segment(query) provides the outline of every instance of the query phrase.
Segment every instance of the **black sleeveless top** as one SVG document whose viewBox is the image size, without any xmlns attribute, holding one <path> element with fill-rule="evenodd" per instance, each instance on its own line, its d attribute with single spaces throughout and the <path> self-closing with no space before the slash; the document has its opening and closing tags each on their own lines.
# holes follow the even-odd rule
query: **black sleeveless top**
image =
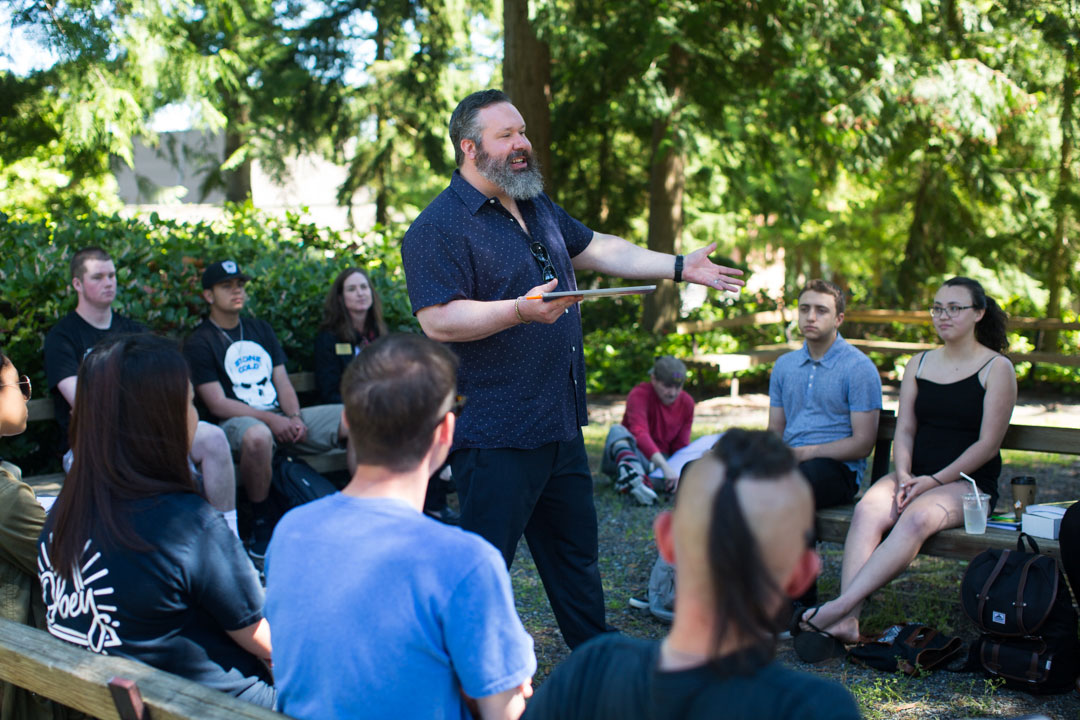
<svg viewBox="0 0 1080 720">
<path fill-rule="evenodd" d="M 936 473 L 950 464 L 980 437 L 985 389 L 978 379 L 980 371 L 999 356 L 995 355 L 973 374 L 956 382 L 943 384 L 916 377 L 918 391 L 914 407 L 917 425 L 912 454 L 912 474 L 916 476 Z M 963 468 L 964 472 L 974 478 L 981 491 L 990 495 L 989 507 L 993 508 L 998 496 L 998 479 L 1001 469 L 1001 458 L 999 452 L 978 469 Z"/>
</svg>

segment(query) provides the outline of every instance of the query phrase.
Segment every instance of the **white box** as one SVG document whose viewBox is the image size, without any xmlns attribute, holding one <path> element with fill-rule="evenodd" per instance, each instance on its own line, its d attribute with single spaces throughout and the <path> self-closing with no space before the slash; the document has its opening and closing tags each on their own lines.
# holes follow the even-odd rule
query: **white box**
<svg viewBox="0 0 1080 720">
<path fill-rule="evenodd" d="M 1025 512 L 1022 517 L 1022 531 L 1034 537 L 1054 540 L 1058 539 L 1061 520 L 1061 514 L 1037 510 L 1033 512 Z"/>
</svg>

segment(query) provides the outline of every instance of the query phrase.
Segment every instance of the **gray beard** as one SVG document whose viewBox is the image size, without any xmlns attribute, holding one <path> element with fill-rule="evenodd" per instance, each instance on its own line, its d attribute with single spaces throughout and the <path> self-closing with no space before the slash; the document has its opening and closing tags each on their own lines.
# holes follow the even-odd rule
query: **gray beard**
<svg viewBox="0 0 1080 720">
<path fill-rule="evenodd" d="M 511 168 L 509 160 L 501 161 L 487 154 L 480 143 L 477 143 L 476 167 L 481 176 L 497 186 L 513 199 L 518 200 L 525 200 L 533 198 L 543 193 L 543 179 L 539 163 L 531 153 L 526 153 L 527 169 L 523 171 L 516 171 Z"/>
</svg>

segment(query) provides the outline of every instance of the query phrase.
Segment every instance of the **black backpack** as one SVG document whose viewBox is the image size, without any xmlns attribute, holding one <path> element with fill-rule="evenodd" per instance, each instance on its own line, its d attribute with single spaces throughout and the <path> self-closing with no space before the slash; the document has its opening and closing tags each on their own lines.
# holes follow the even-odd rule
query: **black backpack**
<svg viewBox="0 0 1080 720">
<path fill-rule="evenodd" d="M 279 517 L 292 508 L 334 493 L 336 489 L 332 483 L 301 459 L 296 458 L 284 451 L 277 451 L 272 462 L 271 495 L 274 500 Z"/>
<path fill-rule="evenodd" d="M 1021 532 L 1016 550 L 986 550 L 974 558 L 965 573 L 961 588 L 961 602 L 965 612 L 982 633 L 971 647 L 968 664 L 973 669 L 981 669 L 990 676 L 1002 678 L 1008 687 L 1036 694 L 1065 692 L 1071 690 L 1080 671 L 1080 646 L 1077 641 L 1078 622 L 1065 579 L 1054 558 L 1039 554 L 1037 543 L 1029 536 Z M 1024 537 L 1029 544 L 1031 552 L 1024 551 Z"/>
</svg>

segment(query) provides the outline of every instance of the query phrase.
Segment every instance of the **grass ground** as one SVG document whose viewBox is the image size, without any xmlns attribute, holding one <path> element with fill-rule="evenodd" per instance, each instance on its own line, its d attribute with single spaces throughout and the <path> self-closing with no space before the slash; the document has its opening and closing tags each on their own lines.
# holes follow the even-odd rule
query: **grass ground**
<svg viewBox="0 0 1080 720">
<path fill-rule="evenodd" d="M 1012 718 L 1031 713 L 1041 713 L 1056 720 L 1080 718 L 1080 700 L 1076 693 L 1040 698 L 1008 690 L 977 674 L 939 672 L 922 678 L 886 674 L 839 660 L 817 666 L 804 665 L 793 653 L 789 642 L 780 644 L 778 656 L 785 664 L 839 681 L 853 694 L 865 718 L 960 718 L 979 717 Z M 653 543 L 652 520 L 663 507 L 639 507 L 613 490 L 608 480 L 599 473 L 599 460 L 611 417 L 583 429 L 596 484 L 594 496 L 598 517 L 601 568 L 609 622 L 629 636 L 660 639 L 667 627 L 646 613 L 627 606 L 629 596 L 643 597 L 656 553 Z M 960 581 L 966 566 L 965 562 L 919 556 L 907 572 L 868 599 L 863 618 L 864 631 L 882 630 L 895 623 L 920 622 L 969 641 L 977 634 L 963 613 L 958 602 Z M 525 626 L 535 639 L 539 668 L 534 681 L 538 686 L 569 653 L 559 633 L 527 547 L 522 543 L 511 573 L 518 607 Z M 1079 462 L 1063 462 L 1060 456 L 1006 452 L 1004 477 L 1029 473 L 1039 478 L 1040 500 L 1075 498 L 1080 476 Z M 842 547 L 833 543 L 820 546 L 825 565 L 818 589 L 824 599 L 838 592 Z M 695 427 L 695 437 L 727 428 L 724 418 L 710 418 Z M 755 426 L 738 418 L 745 427 Z"/>
</svg>

